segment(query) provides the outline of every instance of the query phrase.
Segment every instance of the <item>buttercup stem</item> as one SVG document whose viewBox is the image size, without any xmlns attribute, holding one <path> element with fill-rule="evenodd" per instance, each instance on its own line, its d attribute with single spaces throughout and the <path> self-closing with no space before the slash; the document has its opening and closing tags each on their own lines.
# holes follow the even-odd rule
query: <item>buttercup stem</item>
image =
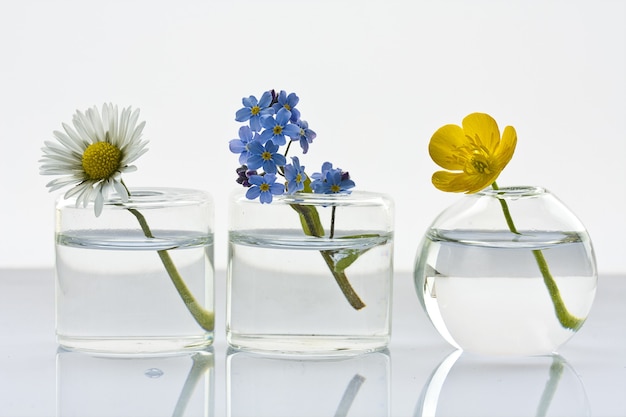
<svg viewBox="0 0 626 417">
<path fill-rule="evenodd" d="M 555 312 L 560 323 L 564 327 L 573 330 L 580 328 L 584 320 L 573 315 L 568 311 L 562 298 L 557 285 L 551 273 L 546 260 L 541 250 L 535 248 L 532 252 L 543 278 L 554 306 Z M 498 199 L 502 208 L 509 229 L 512 233 L 519 234 L 514 224 L 507 202 L 503 199 Z M 500 190 L 495 181 L 492 185 L 493 190 Z"/>
<path fill-rule="evenodd" d="M 197 301 L 186 285 L 183 279 L 177 269 L 167 250 L 158 250 L 157 252 L 171 280 L 187 308 L 190 312 L 195 320 L 204 330 L 213 331 L 214 327 L 214 314 L 203 308 Z M 133 214 L 137 219 L 146 238 L 154 238 L 145 218 L 137 209 L 128 208 L 127 210 Z"/>
</svg>

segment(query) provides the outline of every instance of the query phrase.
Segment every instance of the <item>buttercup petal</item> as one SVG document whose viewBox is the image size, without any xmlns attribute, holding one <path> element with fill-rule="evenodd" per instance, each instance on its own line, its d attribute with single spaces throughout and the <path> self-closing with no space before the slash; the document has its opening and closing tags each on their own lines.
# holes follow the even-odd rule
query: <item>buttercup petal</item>
<svg viewBox="0 0 626 417">
<path fill-rule="evenodd" d="M 495 120 L 490 115 L 483 113 L 472 113 L 464 118 L 462 123 L 464 133 L 472 139 L 478 137 L 484 146 L 491 152 L 495 149 L 500 141 L 500 134 L 498 126 Z"/>
<path fill-rule="evenodd" d="M 517 135 L 515 129 L 511 126 L 507 126 L 504 130 L 502 138 L 498 147 L 495 156 L 497 160 L 501 171 L 508 163 L 511 160 L 515 150 L 517 141 Z"/>
<path fill-rule="evenodd" d="M 477 176 L 471 176 L 461 172 L 437 171 L 432 175 L 432 183 L 439 190 L 447 192 L 455 192 L 474 193 L 480 191 L 490 185 L 494 181 L 489 178 L 491 177 Z"/>
<path fill-rule="evenodd" d="M 429 152 L 431 157 L 435 163 L 445 169 L 454 170 L 463 170 L 464 166 L 461 162 L 460 164 L 457 159 L 452 157 L 456 153 L 458 153 L 458 149 L 467 143 L 463 130 L 460 126 L 450 124 L 439 128 L 433 135 L 429 144 Z"/>
</svg>

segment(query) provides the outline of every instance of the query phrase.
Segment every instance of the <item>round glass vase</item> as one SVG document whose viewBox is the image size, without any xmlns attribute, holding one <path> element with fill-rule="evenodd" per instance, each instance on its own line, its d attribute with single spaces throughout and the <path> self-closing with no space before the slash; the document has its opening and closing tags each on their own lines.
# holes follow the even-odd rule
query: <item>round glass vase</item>
<svg viewBox="0 0 626 417">
<path fill-rule="evenodd" d="M 390 198 L 382 194 L 356 191 L 349 194 L 330 195 L 306 193 L 276 196 L 271 204 L 262 204 L 257 200 L 248 200 L 242 191 L 235 194 L 230 199 L 226 334 L 228 343 L 236 349 L 278 353 L 319 354 L 374 351 L 387 347 L 390 335 L 393 267 L 393 204 Z"/>
<path fill-rule="evenodd" d="M 591 241 L 585 227 L 567 207 L 550 192 L 540 187 L 510 187 L 496 190 L 487 189 L 475 194 L 466 195 L 439 215 L 425 234 L 417 253 L 414 276 L 417 293 L 422 306 L 436 329 L 453 346 L 470 352 L 493 355 L 536 355 L 553 353 L 579 330 L 588 315 L 595 297 L 597 280 L 596 263 Z"/>
<path fill-rule="evenodd" d="M 130 190 L 131 198 L 125 203 L 116 195 L 105 201 L 102 213 L 96 218 L 92 204 L 77 207 L 75 199 L 57 199 L 56 210 L 56 330 L 58 343 L 67 348 L 86 351 L 120 353 L 153 353 L 175 351 L 211 345 L 213 339 L 214 317 L 214 282 L 213 237 L 214 206 L 210 195 L 202 191 L 176 188 L 139 188 Z"/>
</svg>

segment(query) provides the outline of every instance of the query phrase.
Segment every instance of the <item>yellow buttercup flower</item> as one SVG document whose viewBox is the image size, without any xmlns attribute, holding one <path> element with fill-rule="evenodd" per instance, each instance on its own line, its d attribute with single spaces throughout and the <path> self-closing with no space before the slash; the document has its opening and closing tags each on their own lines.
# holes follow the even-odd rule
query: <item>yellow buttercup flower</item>
<svg viewBox="0 0 626 417">
<path fill-rule="evenodd" d="M 514 152 L 517 140 L 516 130 L 511 126 L 505 127 L 502 138 L 496 121 L 486 113 L 472 113 L 464 118 L 461 126 L 449 124 L 441 127 L 433 135 L 429 144 L 429 153 L 434 162 L 447 171 L 436 171 L 432 177 L 433 185 L 440 190 L 448 192 L 456 192 L 475 193 L 493 184 L 501 172 L 511 159 Z"/>
</svg>

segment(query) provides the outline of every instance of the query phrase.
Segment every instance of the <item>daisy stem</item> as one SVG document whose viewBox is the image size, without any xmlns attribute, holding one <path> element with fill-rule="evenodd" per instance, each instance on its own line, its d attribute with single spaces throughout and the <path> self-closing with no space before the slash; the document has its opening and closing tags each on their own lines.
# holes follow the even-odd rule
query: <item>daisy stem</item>
<svg viewBox="0 0 626 417">
<path fill-rule="evenodd" d="M 352 287 L 344 271 L 337 271 L 334 259 L 332 258 L 333 251 L 329 250 L 321 250 L 320 252 L 329 269 L 347 300 L 354 309 L 359 310 L 366 306 Z M 292 208 L 299 213 L 302 226 L 304 233 L 309 236 L 324 237 L 324 231 L 316 207 L 297 204 L 291 204 Z M 334 206 L 333 209 L 333 216 L 332 221 L 334 234 Z"/>
<path fill-rule="evenodd" d="M 541 249 L 534 249 L 532 252 L 539 269 L 542 275 L 544 283 L 547 288 L 555 310 L 556 315 L 561 325 L 565 328 L 573 330 L 580 328 L 584 320 L 573 315 L 569 312 L 562 298 L 558 287 L 552 275 L 547 262 Z M 503 213 L 510 231 L 515 234 L 520 234 L 517 229 L 513 221 L 507 202 L 503 199 L 498 199 L 502 208 Z M 495 190 L 499 190 L 499 186 L 494 181 L 491 187 Z"/>
<path fill-rule="evenodd" d="M 187 308 L 190 312 L 197 323 L 206 331 L 213 331 L 214 327 L 214 314 L 201 306 L 197 301 L 186 285 L 182 277 L 178 271 L 168 251 L 166 250 L 158 250 L 157 252 L 172 282 Z M 131 208 L 126 209 L 133 214 L 137 219 L 146 238 L 154 238 L 150 228 L 144 216 L 138 210 Z"/>
</svg>

